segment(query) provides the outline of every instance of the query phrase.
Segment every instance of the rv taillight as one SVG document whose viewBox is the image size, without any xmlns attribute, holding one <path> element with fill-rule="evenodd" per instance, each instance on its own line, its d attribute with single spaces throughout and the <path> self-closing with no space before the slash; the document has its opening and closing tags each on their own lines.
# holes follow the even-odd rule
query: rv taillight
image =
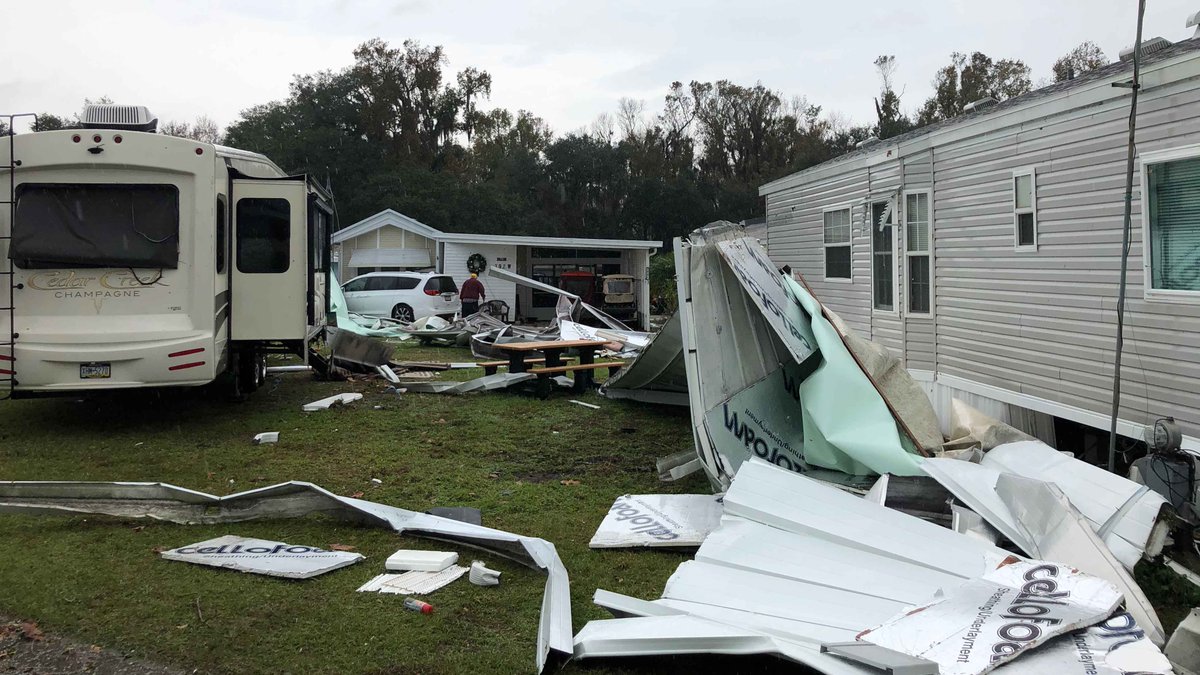
<svg viewBox="0 0 1200 675">
<path fill-rule="evenodd" d="M 99 143 L 102 141 L 102 137 L 98 134 L 97 134 L 93 136 L 93 140 L 95 143 Z"/>
<path fill-rule="evenodd" d="M 198 147 L 195 149 L 195 153 L 198 155 L 202 155 L 203 153 L 203 148 Z"/>
<path fill-rule="evenodd" d="M 426 289 L 425 288 L 424 293 L 429 296 L 438 296 L 439 294 L 440 293 L 436 290 L 430 289 Z"/>
<path fill-rule="evenodd" d="M 115 135 L 113 139 L 115 143 L 121 143 L 123 139 L 121 135 Z"/>
<path fill-rule="evenodd" d="M 79 143 L 81 140 L 81 136 L 77 134 L 76 134 L 72 136 L 72 141 L 75 143 Z"/>
<path fill-rule="evenodd" d="M 197 361 L 199 362 L 194 362 L 177 365 L 170 366 L 168 371 L 176 371 L 205 365 L 205 361 Z"/>
</svg>

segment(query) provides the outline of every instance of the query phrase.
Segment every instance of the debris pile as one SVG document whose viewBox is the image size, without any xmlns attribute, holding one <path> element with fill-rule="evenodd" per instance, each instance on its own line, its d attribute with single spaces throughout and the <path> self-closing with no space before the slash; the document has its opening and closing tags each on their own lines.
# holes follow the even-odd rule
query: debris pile
<svg viewBox="0 0 1200 675">
<path fill-rule="evenodd" d="M 318 513 L 339 520 L 390 529 L 398 533 L 429 537 L 486 550 L 547 573 L 542 605 L 542 613 L 537 635 L 536 670 L 541 672 L 552 650 L 569 657 L 572 651 L 569 583 L 567 573 L 553 545 L 543 539 L 523 536 L 447 518 L 416 512 L 351 497 L 341 497 L 308 482 L 290 482 L 220 497 L 163 483 L 103 482 L 0 481 L 0 513 L 41 514 L 94 514 L 128 518 L 149 518 L 182 524 L 227 524 L 260 519 L 299 518 Z M 356 559 L 362 558 L 359 554 L 341 553 Z"/>
<path fill-rule="evenodd" d="M 875 660 L 897 651 L 887 665 L 911 664 L 914 656 L 937 666 L 914 672 L 983 673 L 1000 666 L 999 672 L 1073 672 L 1080 642 L 1101 639 L 1106 625 L 1124 625 L 1124 640 L 1093 652 L 1104 673 L 1171 671 L 1143 625 L 1118 610 L 1123 591 L 1105 579 L 1074 569 L 1072 561 L 1023 560 L 1003 549 L 878 504 L 756 458 L 743 463 L 725 498 L 721 525 L 706 538 L 692 561 L 684 562 L 668 581 L 661 598 L 650 602 L 599 590 L 593 600 L 620 618 L 589 622 L 575 637 L 576 658 L 684 653 L 776 654 L 832 675 L 880 672 L 847 654 L 846 643 L 866 642 L 885 649 L 871 651 Z"/>
<path fill-rule="evenodd" d="M 648 602 L 599 590 L 594 600 L 620 619 L 590 622 L 576 635 L 576 658 L 694 653 L 778 654 L 824 673 L 955 673 L 1012 672 L 1169 673 L 1172 667 L 1160 651 L 1167 637 L 1154 609 L 1131 575 L 1134 564 L 1162 553 L 1170 507 L 1162 495 L 1081 461 L 955 401 L 947 439 L 927 395 L 886 348 L 855 336 L 801 281 L 777 270 L 758 243 L 730 224 L 713 224 L 675 242 L 680 309 L 623 371 L 605 383 L 606 397 L 689 405 L 697 454 L 667 457 L 658 463 L 663 479 L 676 479 L 697 465 L 725 495 L 719 526 L 702 536 L 695 559 L 679 566 L 658 600 Z M 662 519 L 635 509 L 626 495 L 613 506 L 655 532 L 667 532 Z M 611 537 L 611 512 L 596 535 Z"/>
</svg>

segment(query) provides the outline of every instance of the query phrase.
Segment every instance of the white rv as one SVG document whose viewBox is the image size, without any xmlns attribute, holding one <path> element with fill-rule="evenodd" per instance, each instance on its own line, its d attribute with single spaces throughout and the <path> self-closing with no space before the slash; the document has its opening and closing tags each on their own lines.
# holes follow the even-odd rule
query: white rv
<svg viewBox="0 0 1200 675">
<path fill-rule="evenodd" d="M 332 213 L 328 194 L 304 176 L 289 176 L 263 155 L 154 133 L 157 122 L 143 106 L 89 106 L 84 115 L 85 128 L 25 134 L 0 139 L 0 193 L 7 193 L 10 208 L 0 209 L 0 398 L 127 388 L 202 385 L 224 378 L 237 396 L 253 391 L 264 379 L 267 352 L 292 352 L 308 360 L 310 343 L 326 325 L 328 245 Z"/>
</svg>

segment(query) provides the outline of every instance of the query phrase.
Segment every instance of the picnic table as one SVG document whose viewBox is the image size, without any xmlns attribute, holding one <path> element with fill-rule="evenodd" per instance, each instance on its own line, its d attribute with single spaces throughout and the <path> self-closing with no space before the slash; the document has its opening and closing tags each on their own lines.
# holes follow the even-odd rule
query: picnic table
<svg viewBox="0 0 1200 675">
<path fill-rule="evenodd" d="M 495 348 L 505 353 L 509 361 L 509 373 L 527 372 L 528 366 L 526 359 L 536 352 L 545 354 L 545 367 L 558 367 L 563 365 L 562 354 L 569 349 L 577 349 L 579 353 L 579 364 L 584 365 L 594 364 L 596 351 L 609 342 L 602 340 L 556 340 L 552 341 L 523 342 L 495 344 Z"/>
<path fill-rule="evenodd" d="M 574 377 L 574 390 L 581 393 L 589 388 L 593 380 L 592 371 L 598 368 L 607 368 L 610 374 L 625 365 L 621 362 L 597 364 L 595 360 L 596 351 L 610 343 L 604 340 L 557 340 L 553 341 L 522 342 L 493 345 L 508 356 L 509 364 L 509 373 L 518 373 L 529 372 L 537 375 L 537 392 L 540 398 L 548 397 L 552 387 L 551 376 L 571 372 Z M 579 365 L 564 365 L 563 352 L 569 349 L 577 349 L 579 356 Z M 529 356 L 540 351 L 545 357 L 543 367 L 529 368 L 536 359 Z"/>
</svg>

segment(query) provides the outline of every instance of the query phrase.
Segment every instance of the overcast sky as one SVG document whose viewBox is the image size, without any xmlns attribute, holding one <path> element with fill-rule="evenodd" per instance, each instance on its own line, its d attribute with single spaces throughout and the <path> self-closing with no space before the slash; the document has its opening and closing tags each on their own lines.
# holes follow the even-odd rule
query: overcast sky
<svg viewBox="0 0 1200 675">
<path fill-rule="evenodd" d="M 895 54 L 898 64 L 897 83 L 905 110 L 915 110 L 930 93 L 932 76 L 953 51 L 982 51 L 994 58 L 1020 58 L 1032 67 L 1034 81 L 1049 77 L 1052 61 L 1084 40 L 1096 41 L 1111 59 L 1135 38 L 1136 0 L 908 0 L 690 1 L 587 2 L 389 0 L 195 1 L 58 0 L 5 3 L 0 49 L 0 112 L 77 113 L 84 98 L 108 96 L 117 102 L 147 105 L 163 120 L 190 119 L 205 113 L 225 127 L 246 107 L 285 97 L 292 75 L 348 66 L 354 46 L 377 35 L 397 45 L 407 38 L 445 47 L 451 72 L 473 65 L 493 74 L 492 106 L 531 109 L 560 133 L 586 126 L 600 113 L 614 111 L 621 96 L 645 100 L 649 111 L 657 111 L 671 81 L 729 79 L 742 84 L 761 83 L 790 97 L 800 95 L 857 123 L 873 120 L 872 97 L 879 87 L 872 63 L 878 54 Z M 1148 0 L 1145 34 L 1175 41 L 1192 36 L 1184 21 L 1200 7 L 1194 0 Z"/>
</svg>

